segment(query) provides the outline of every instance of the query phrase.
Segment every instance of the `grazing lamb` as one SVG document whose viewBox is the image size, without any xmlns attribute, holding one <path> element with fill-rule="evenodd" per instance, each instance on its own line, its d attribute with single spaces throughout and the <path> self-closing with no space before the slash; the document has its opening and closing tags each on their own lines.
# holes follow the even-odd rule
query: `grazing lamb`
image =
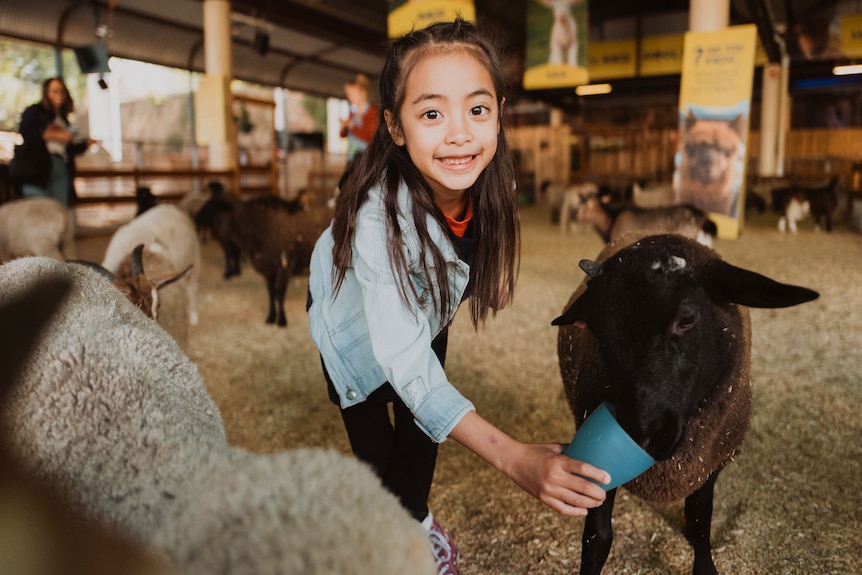
<svg viewBox="0 0 862 575">
<path fill-rule="evenodd" d="M 707 246 L 711 246 L 717 232 L 717 226 L 702 210 L 690 205 L 681 205 L 650 208 L 629 207 L 623 208 L 613 208 L 603 203 L 596 197 L 587 197 L 582 199 L 577 212 L 577 221 L 592 224 L 604 241 L 608 242 L 632 232 L 653 233 L 678 233 L 694 239 Z"/>
<path fill-rule="evenodd" d="M 561 326 L 558 337 L 559 364 L 566 396 L 578 427 L 603 400 L 614 406 L 621 425 L 658 463 L 624 487 L 648 501 L 669 502 L 685 498 L 686 537 L 694 548 L 694 575 L 716 575 L 711 553 L 710 534 L 715 480 L 722 468 L 736 456 L 749 424 L 751 405 L 750 349 L 751 341 L 749 307 L 776 308 L 796 305 L 819 297 L 816 291 L 781 283 L 722 261 L 716 252 L 676 233 L 645 237 L 633 234 L 607 245 L 596 261 L 582 260 L 580 266 L 589 276 L 572 295 L 563 314 L 551 323 Z M 611 518 L 616 490 L 611 490 L 602 506 L 590 510 L 584 527 L 581 575 L 600 573 L 610 551 L 613 536 Z"/>
<path fill-rule="evenodd" d="M 198 229 L 208 230 L 221 244 L 225 250 L 227 268 L 224 277 L 230 277 L 231 261 L 235 261 L 235 272 L 239 274 L 239 254 L 244 253 L 249 259 L 253 268 L 265 278 L 269 299 L 269 308 L 266 323 L 287 326 L 287 321 L 284 309 L 284 298 L 291 276 L 307 274 L 312 250 L 317 239 L 331 221 L 333 210 L 328 206 L 320 206 L 303 209 L 301 203 L 291 202 L 275 197 L 261 197 L 241 200 L 229 194 L 222 194 L 213 196 L 199 211 L 195 219 Z"/>
<path fill-rule="evenodd" d="M 191 266 L 176 273 L 160 242 L 154 242 L 148 249 L 141 243 L 122 261 L 116 274 L 111 272 L 99 264 L 81 260 L 72 260 L 73 263 L 88 266 L 105 276 L 127 299 L 147 316 L 158 322 L 160 326 L 172 336 L 182 349 L 188 349 L 188 302 L 185 287 L 173 284 L 191 270 Z"/>
<path fill-rule="evenodd" d="M 0 435 L 10 446 L 15 463 L 33 477 L 56 486 L 64 506 L 94 523 L 166 552 L 183 574 L 242 573 L 393 575 L 437 573 L 426 533 L 364 463 L 333 451 L 308 449 L 261 455 L 228 445 L 219 412 L 195 366 L 160 327 L 138 311 L 104 277 L 89 267 L 57 262 L 47 258 L 21 258 L 0 267 L 0 307 L 46 281 L 69 282 L 69 295 L 58 307 L 15 380 L 15 385 L 0 411 Z"/>
<path fill-rule="evenodd" d="M 778 230 L 783 233 L 787 227 L 793 234 L 797 233 L 797 221 L 809 216 L 813 216 L 815 220 L 815 230 L 819 232 L 821 217 L 825 220 L 826 232 L 832 232 L 833 215 L 838 205 L 836 188 L 839 178 L 834 176 L 825 186 L 813 187 L 798 185 L 776 188 L 771 191 L 772 209 L 781 216 L 778 223 Z"/>
<path fill-rule="evenodd" d="M 136 245 L 143 243 L 151 251 L 163 250 L 174 272 L 180 272 L 191 266 L 191 268 L 178 283 L 186 292 L 189 324 L 194 325 L 198 323 L 197 294 L 201 264 L 200 247 L 194 223 L 183 210 L 173 204 L 159 204 L 149 209 L 117 230 L 112 236 L 101 265 L 113 273 L 117 273 L 122 262 L 132 251 Z M 162 248 L 154 246 L 158 242 Z"/>
<path fill-rule="evenodd" d="M 0 263 L 20 257 L 31 256 L 46 256 L 62 261 L 75 258 L 75 239 L 74 224 L 72 212 L 55 199 L 44 197 L 34 197 L 13 200 L 0 205 Z"/>
</svg>

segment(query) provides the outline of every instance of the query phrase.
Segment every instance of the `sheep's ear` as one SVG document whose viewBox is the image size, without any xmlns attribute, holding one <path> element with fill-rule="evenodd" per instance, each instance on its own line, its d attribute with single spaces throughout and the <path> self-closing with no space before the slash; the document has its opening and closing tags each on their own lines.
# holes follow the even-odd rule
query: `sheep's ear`
<svg viewBox="0 0 862 575">
<path fill-rule="evenodd" d="M 601 265 L 593 261 L 586 259 L 582 259 L 579 263 L 579 267 L 592 279 L 593 279 L 601 275 L 602 271 Z"/>
<path fill-rule="evenodd" d="M 705 285 L 712 295 L 729 302 L 756 308 L 780 308 L 793 306 L 819 298 L 819 293 L 815 291 L 804 287 L 781 283 L 760 274 L 734 266 L 722 260 L 716 260 L 707 268 Z"/>
<path fill-rule="evenodd" d="M 563 314 L 552 321 L 551 325 L 557 326 L 566 325 L 573 325 L 576 327 L 582 328 L 586 326 L 585 305 L 582 303 L 584 298 L 581 296 L 573 302 L 571 306 L 563 312 Z"/>
</svg>

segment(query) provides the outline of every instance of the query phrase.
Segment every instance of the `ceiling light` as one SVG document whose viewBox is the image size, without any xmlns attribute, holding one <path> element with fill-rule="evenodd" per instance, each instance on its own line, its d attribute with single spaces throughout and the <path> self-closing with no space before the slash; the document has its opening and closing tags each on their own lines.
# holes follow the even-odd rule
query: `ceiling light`
<svg viewBox="0 0 862 575">
<path fill-rule="evenodd" d="M 607 94 L 611 92 L 612 88 L 610 84 L 604 83 L 606 84 L 594 84 L 577 86 L 575 89 L 576 95 L 581 96 L 596 95 Z"/>
<path fill-rule="evenodd" d="M 834 75 L 845 75 L 862 74 L 862 64 L 856 64 L 850 65 L 835 66 L 832 71 Z"/>
</svg>

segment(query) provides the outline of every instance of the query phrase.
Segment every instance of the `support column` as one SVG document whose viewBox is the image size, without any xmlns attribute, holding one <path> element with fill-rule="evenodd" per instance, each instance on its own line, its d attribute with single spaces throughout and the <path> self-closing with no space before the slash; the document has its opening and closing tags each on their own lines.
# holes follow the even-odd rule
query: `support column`
<svg viewBox="0 0 862 575">
<path fill-rule="evenodd" d="M 707 32 L 721 30 L 728 27 L 729 23 L 730 9 L 730 0 L 691 0 L 689 10 L 689 30 L 695 32 Z"/>
<path fill-rule="evenodd" d="M 785 149 L 786 137 L 790 128 L 790 109 L 791 103 L 789 90 L 790 56 L 784 52 L 782 55 L 779 100 L 780 104 L 778 114 L 778 128 L 776 150 L 776 158 L 775 175 L 780 178 L 785 176 Z"/>
<path fill-rule="evenodd" d="M 764 66 L 762 81 L 760 136 L 759 177 L 771 177 L 775 175 L 778 136 L 781 123 L 781 65 L 770 63 Z"/>
<path fill-rule="evenodd" d="M 206 138 L 201 138 L 201 131 L 198 132 L 198 141 L 209 146 L 209 168 L 219 170 L 226 169 L 233 170 L 237 169 L 232 117 L 232 101 L 230 89 L 230 82 L 233 76 L 232 67 L 232 46 L 230 12 L 231 8 L 230 0 L 204 0 L 203 5 L 205 76 L 199 89 L 201 98 L 207 101 L 206 109 L 208 117 L 198 116 L 199 125 L 207 121 Z"/>
</svg>

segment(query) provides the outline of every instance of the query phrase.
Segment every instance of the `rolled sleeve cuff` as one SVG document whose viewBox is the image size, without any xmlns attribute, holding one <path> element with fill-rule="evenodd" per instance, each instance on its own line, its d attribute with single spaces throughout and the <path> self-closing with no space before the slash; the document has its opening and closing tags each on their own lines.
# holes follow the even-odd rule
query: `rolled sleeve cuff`
<svg viewBox="0 0 862 575">
<path fill-rule="evenodd" d="M 435 442 L 441 443 L 447 439 L 450 432 L 468 412 L 476 410 L 473 404 L 459 393 L 455 387 L 450 384 L 446 384 L 438 387 L 428 394 L 424 401 L 413 412 L 418 427 Z"/>
</svg>

